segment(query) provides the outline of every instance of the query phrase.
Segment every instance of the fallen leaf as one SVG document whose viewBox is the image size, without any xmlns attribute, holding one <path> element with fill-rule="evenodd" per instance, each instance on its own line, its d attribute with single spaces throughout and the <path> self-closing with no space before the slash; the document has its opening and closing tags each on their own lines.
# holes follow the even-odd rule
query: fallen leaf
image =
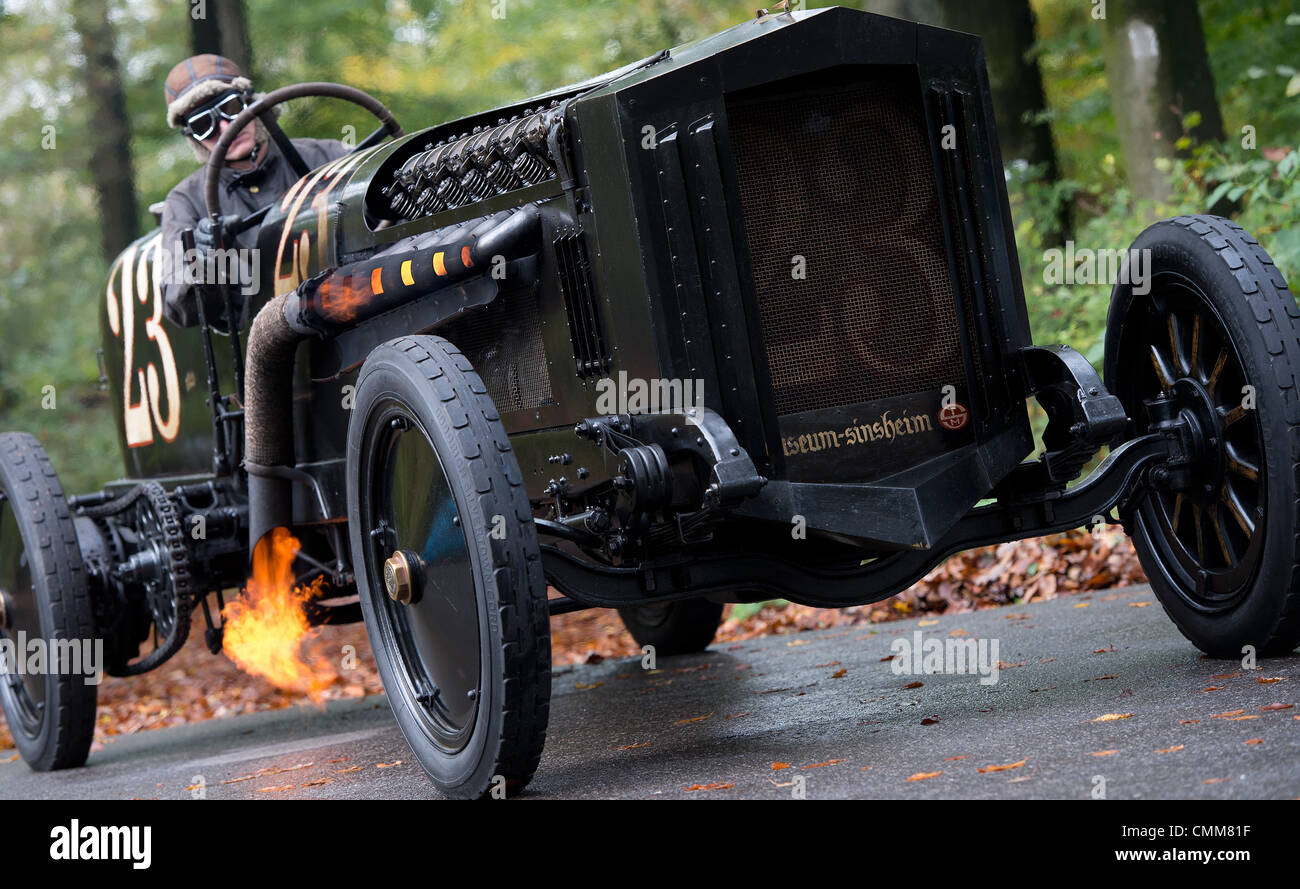
<svg viewBox="0 0 1300 889">
<path fill-rule="evenodd" d="M 1245 710 L 1239 709 L 1238 710 L 1228 711 L 1218 714 L 1214 714 L 1209 718 L 1225 719 L 1243 714 Z"/>
<path fill-rule="evenodd" d="M 340 770 L 336 771 L 336 774 L 341 774 L 353 772 L 363 770 L 364 766 L 357 765 L 359 766 L 353 766 Z"/>
<path fill-rule="evenodd" d="M 1241 675 L 1239 670 L 1232 673 L 1218 674 L 1210 677 L 1212 680 L 1227 679 L 1235 678 Z"/>
<path fill-rule="evenodd" d="M 1077 603 L 1072 606 L 1076 609 L 1079 609 L 1089 607 L 1091 603 L 1081 602 L 1082 603 Z"/>
<path fill-rule="evenodd" d="M 1292 704 L 1286 704 L 1279 702 L 1275 702 L 1270 704 L 1261 706 L 1259 709 L 1263 711 L 1278 711 L 1291 709 L 1295 706 Z"/>
<path fill-rule="evenodd" d="M 941 720 L 936 716 L 932 716 L 921 719 L 920 725 L 930 725 L 938 723 Z"/>
<path fill-rule="evenodd" d="M 929 619 L 927 620 L 922 620 L 918 622 L 918 626 L 922 627 L 935 625 L 939 623 L 939 621 L 934 619 Z"/>
<path fill-rule="evenodd" d="M 992 765 L 977 769 L 977 773 L 986 773 L 1006 771 L 1020 768 L 1026 764 L 1027 758 L 1020 761 L 1003 765 Z"/>
<path fill-rule="evenodd" d="M 1263 738 L 1253 738 L 1243 742 L 1248 746 L 1259 745 L 1263 743 Z"/>
<path fill-rule="evenodd" d="M 968 758 L 972 755 L 961 755 L 957 756 L 948 757 L 945 761 L 954 761 Z"/>
<path fill-rule="evenodd" d="M 748 711 L 734 714 L 726 715 L 724 718 L 729 720 L 743 717 L 749 715 Z"/>
<path fill-rule="evenodd" d="M 575 686 L 577 690 L 589 690 L 597 688 L 606 684 L 602 681 L 597 681 L 599 682 L 589 683 L 575 682 Z"/>
<path fill-rule="evenodd" d="M 797 639 L 786 643 L 787 647 L 794 647 L 809 644 L 809 640 Z"/>
<path fill-rule="evenodd" d="M 1114 713 L 1107 713 L 1092 720 L 1092 722 L 1105 722 L 1131 718 L 1135 714 L 1131 713 L 1120 714 Z"/>
<path fill-rule="evenodd" d="M 1226 782 L 1230 779 L 1227 778 L 1219 778 L 1215 779 L 1207 779 L 1201 782 L 1202 785 L 1206 785 Z"/>
<path fill-rule="evenodd" d="M 1166 754 L 1181 751 L 1184 749 L 1184 745 L 1179 744 L 1166 748 L 1155 750 L 1159 754 Z"/>
<path fill-rule="evenodd" d="M 1119 752 L 1118 750 L 1114 749 L 1108 750 L 1103 750 L 1091 753 L 1090 755 L 1096 757 L 1102 757 L 1106 756 L 1113 755 Z"/>
<path fill-rule="evenodd" d="M 1200 690 L 1203 692 L 1208 692 L 1218 690 L 1222 690 L 1223 686 L 1209 686 Z"/>
<path fill-rule="evenodd" d="M 1238 716 L 1229 718 L 1224 721 L 1240 721 L 1257 719 L 1262 718 L 1256 714 L 1250 714 L 1248 715 Z"/>
<path fill-rule="evenodd" d="M 826 761 L 812 764 L 802 767 L 802 770 L 806 770 L 824 767 L 840 763 L 844 761 L 843 759 L 833 759 Z"/>
<path fill-rule="evenodd" d="M 675 722 L 674 724 L 681 725 L 691 723 L 700 722 L 708 719 L 714 714 L 712 712 L 707 715 L 682 719 Z"/>
<path fill-rule="evenodd" d="M 847 668 L 841 668 L 832 674 L 831 678 L 841 678 L 847 674 Z"/>
<path fill-rule="evenodd" d="M 318 786 L 329 783 L 333 783 L 334 778 L 324 777 L 307 782 L 306 782 L 301 786 L 305 787 Z"/>
<path fill-rule="evenodd" d="M 404 762 L 402 760 L 398 760 L 390 763 L 377 763 L 376 766 L 378 768 L 388 768 L 397 766 L 402 764 Z"/>
<path fill-rule="evenodd" d="M 828 668 L 834 666 L 840 666 L 841 662 L 837 660 L 834 660 L 829 662 L 821 664 L 815 665 L 817 669 L 818 668 Z"/>
<path fill-rule="evenodd" d="M 1192 724 L 1196 724 L 1200 722 L 1200 719 L 1195 719 L 1191 720 L 1180 720 L 1179 724 L 1183 725 Z"/>
<path fill-rule="evenodd" d="M 914 681 L 903 686 L 904 689 L 913 689 L 922 687 L 925 684 L 921 681 Z"/>
<path fill-rule="evenodd" d="M 790 768 L 790 764 L 785 762 L 778 761 L 771 763 L 771 770 L 782 770 Z"/>
<path fill-rule="evenodd" d="M 919 772 L 912 775 L 905 780 L 908 782 L 912 782 L 930 779 L 943 774 L 942 769 L 941 771 L 929 772 Z"/>
<path fill-rule="evenodd" d="M 1083 681 L 1087 682 L 1106 680 L 1110 680 L 1118 678 L 1118 674 L 1109 674 L 1107 675 L 1097 676 Z"/>
<path fill-rule="evenodd" d="M 900 654 L 890 654 L 890 655 L 880 658 L 880 662 L 886 662 L 891 661 L 901 656 Z"/>
<path fill-rule="evenodd" d="M 224 785 L 243 782 L 258 777 L 262 776 L 257 774 L 253 774 L 251 775 L 247 775 L 225 780 L 221 782 Z"/>
<path fill-rule="evenodd" d="M 639 749 L 651 746 L 653 746 L 653 742 L 638 742 L 620 747 L 616 749 L 623 750 L 628 750 Z"/>
<path fill-rule="evenodd" d="M 970 635 L 966 630 L 958 628 L 959 629 L 953 629 L 949 634 L 950 637 L 965 637 Z"/>
<path fill-rule="evenodd" d="M 1285 681 L 1285 677 L 1256 677 L 1256 682 L 1262 684 L 1276 683 L 1277 682 Z"/>
<path fill-rule="evenodd" d="M 262 793 L 277 792 L 296 789 L 296 785 L 288 784 L 289 785 L 271 786 L 259 788 L 257 792 Z"/>
<path fill-rule="evenodd" d="M 1140 602 L 1132 602 L 1128 603 L 1129 607 L 1135 607 L 1139 608 L 1146 607 L 1153 603 L 1149 601 L 1142 601 Z"/>
<path fill-rule="evenodd" d="M 728 789 L 734 787 L 735 783 L 729 783 L 714 782 L 706 784 L 697 784 L 683 787 L 683 790 L 690 792 L 699 791 Z"/>
</svg>

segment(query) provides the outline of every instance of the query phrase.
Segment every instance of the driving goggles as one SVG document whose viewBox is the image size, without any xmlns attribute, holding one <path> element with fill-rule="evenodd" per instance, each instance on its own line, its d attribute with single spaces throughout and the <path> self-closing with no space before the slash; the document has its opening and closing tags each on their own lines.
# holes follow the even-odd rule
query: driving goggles
<svg viewBox="0 0 1300 889">
<path fill-rule="evenodd" d="M 232 122 L 249 104 L 244 93 L 232 91 L 219 97 L 213 102 L 193 112 L 186 118 L 184 131 L 196 140 L 201 142 L 211 137 L 217 130 L 221 118 Z"/>
</svg>

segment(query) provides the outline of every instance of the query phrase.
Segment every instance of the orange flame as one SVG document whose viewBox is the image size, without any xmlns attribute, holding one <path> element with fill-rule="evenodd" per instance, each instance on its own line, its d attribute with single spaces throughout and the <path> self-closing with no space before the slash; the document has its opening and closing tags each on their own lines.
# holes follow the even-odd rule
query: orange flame
<svg viewBox="0 0 1300 889">
<path fill-rule="evenodd" d="M 245 672 L 264 677 L 279 688 L 305 693 L 314 701 L 322 701 L 325 689 L 339 676 L 327 659 L 318 656 L 311 665 L 303 658 L 302 643 L 309 638 L 310 628 L 303 608 L 307 602 L 320 594 L 325 578 L 319 577 L 306 586 L 296 586 L 292 564 L 302 545 L 286 528 L 276 527 L 259 541 L 253 552 L 253 570 L 244 595 L 226 605 L 221 614 L 225 623 L 223 647 L 227 655 Z"/>
<path fill-rule="evenodd" d="M 317 291 L 317 297 L 320 313 L 328 319 L 338 322 L 346 322 L 356 319 L 361 308 L 369 302 L 375 295 L 368 283 L 363 279 L 346 276 L 328 278 L 321 283 Z"/>
</svg>

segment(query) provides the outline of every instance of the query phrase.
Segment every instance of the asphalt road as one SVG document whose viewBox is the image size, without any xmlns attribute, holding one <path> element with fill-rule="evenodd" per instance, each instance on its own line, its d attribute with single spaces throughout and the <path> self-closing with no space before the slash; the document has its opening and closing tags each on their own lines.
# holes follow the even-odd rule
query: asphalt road
<svg viewBox="0 0 1300 889">
<path fill-rule="evenodd" d="M 1248 672 L 1239 663 L 1207 660 L 1179 635 L 1147 588 L 1138 587 L 966 614 L 717 645 L 702 655 L 660 660 L 657 672 L 644 671 L 637 659 L 557 669 L 547 751 L 524 798 L 829 798 L 1088 798 L 1104 788 L 1106 798 L 1300 798 L 1300 709 L 1260 709 L 1300 703 L 1300 656 L 1268 660 Z M 53 774 L 35 774 L 20 762 L 0 763 L 0 798 L 439 798 L 407 748 L 381 696 L 329 705 L 232 718 L 121 737 L 91 756 L 87 767 Z M 888 659 L 895 639 L 912 640 L 916 631 L 936 640 L 998 640 L 998 682 L 982 685 L 977 674 L 898 675 Z"/>
</svg>

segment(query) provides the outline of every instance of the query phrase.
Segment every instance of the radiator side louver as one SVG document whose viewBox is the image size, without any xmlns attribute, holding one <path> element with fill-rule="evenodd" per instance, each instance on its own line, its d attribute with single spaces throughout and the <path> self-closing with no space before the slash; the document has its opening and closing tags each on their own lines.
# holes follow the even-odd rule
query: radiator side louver
<svg viewBox="0 0 1300 889">
<path fill-rule="evenodd" d="M 584 235 L 581 229 L 569 229 L 557 233 L 554 244 L 559 284 L 564 299 L 577 376 L 583 378 L 604 374 L 611 368 L 611 357 Z"/>
</svg>

